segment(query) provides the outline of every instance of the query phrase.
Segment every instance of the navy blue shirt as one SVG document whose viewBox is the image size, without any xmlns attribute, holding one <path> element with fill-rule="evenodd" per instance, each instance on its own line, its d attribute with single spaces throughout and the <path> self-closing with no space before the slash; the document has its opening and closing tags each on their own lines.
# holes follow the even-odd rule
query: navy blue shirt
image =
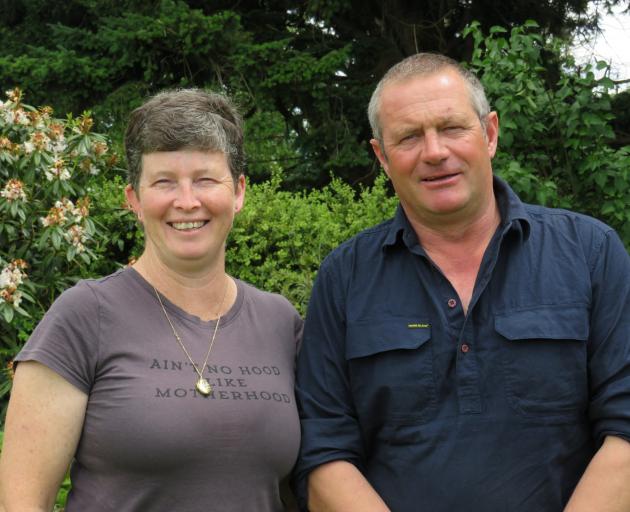
<svg viewBox="0 0 630 512">
<path fill-rule="evenodd" d="M 306 475 L 321 463 L 344 459 L 356 465 L 393 511 L 560 512 L 604 437 L 611 434 L 630 440 L 630 258 L 615 232 L 603 223 L 576 213 L 523 204 L 506 184 L 495 177 L 495 192 L 502 220 L 484 256 L 466 315 L 454 288 L 425 253 L 400 206 L 393 219 L 357 235 L 334 250 L 322 264 L 313 289 L 298 365 L 297 389 L 302 425 L 302 449 L 296 472 L 300 498 L 304 504 Z"/>
</svg>

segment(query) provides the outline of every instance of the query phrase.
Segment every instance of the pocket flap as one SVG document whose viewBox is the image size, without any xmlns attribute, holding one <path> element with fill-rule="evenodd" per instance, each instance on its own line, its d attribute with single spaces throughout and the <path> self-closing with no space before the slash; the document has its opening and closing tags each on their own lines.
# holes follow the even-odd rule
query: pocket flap
<svg viewBox="0 0 630 512">
<path fill-rule="evenodd" d="M 589 333 L 589 316 L 588 309 L 582 305 L 553 305 L 524 310 L 513 310 L 495 316 L 495 328 L 498 333 L 510 340 L 552 339 L 557 340 L 587 340 Z"/>
<path fill-rule="evenodd" d="M 431 337 L 431 328 L 428 322 L 416 319 L 402 318 L 392 318 L 384 320 L 376 320 L 372 322 L 361 322 L 348 325 L 347 331 L 345 356 L 347 360 L 357 358 L 369 356 L 382 352 L 396 350 L 411 350 L 416 349 L 425 344 Z"/>
</svg>

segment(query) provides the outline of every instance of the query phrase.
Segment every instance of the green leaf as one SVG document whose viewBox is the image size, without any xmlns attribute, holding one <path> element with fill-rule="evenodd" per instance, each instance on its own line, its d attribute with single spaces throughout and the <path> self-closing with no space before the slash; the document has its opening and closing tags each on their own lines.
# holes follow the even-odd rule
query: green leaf
<svg viewBox="0 0 630 512">
<path fill-rule="evenodd" d="M 0 306 L 2 310 L 2 314 L 4 319 L 6 323 L 10 324 L 12 321 L 14 317 L 14 310 L 12 307 L 5 303 Z"/>
</svg>

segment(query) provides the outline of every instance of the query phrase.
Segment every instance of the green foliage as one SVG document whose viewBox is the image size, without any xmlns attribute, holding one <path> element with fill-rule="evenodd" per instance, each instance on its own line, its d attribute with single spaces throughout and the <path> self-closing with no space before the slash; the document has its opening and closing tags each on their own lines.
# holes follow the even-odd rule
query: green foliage
<svg viewBox="0 0 630 512">
<path fill-rule="evenodd" d="M 475 22 L 464 32 L 475 41 L 471 67 L 480 76 L 492 104 L 500 116 L 499 149 L 493 165 L 495 172 L 503 176 L 525 201 L 577 210 L 601 219 L 617 229 L 629 249 L 630 242 L 630 146 L 614 149 L 611 144 L 615 137 L 611 123 L 613 116 L 609 91 L 615 86 L 606 74 L 597 79 L 591 67 L 578 68 L 566 51 L 566 46 L 561 40 L 541 38 L 535 21 L 508 31 L 499 27 L 494 27 L 486 37 Z M 596 64 L 602 70 L 606 70 L 606 64 L 602 62 Z"/>
<path fill-rule="evenodd" d="M 22 103 L 21 90 L 15 89 L 7 92 L 8 100 L 0 102 L 0 356 L 10 359 L 17 351 L 56 295 L 82 277 L 90 275 L 91 267 L 98 259 L 99 248 L 107 243 L 103 232 L 98 229 L 90 215 L 89 182 L 98 174 L 110 168 L 114 161 L 108 150 L 107 138 L 91 131 L 92 120 L 87 113 L 77 118 L 54 119 L 47 108 L 38 109 Z M 0 374 L 0 399 L 8 390 L 7 369 Z"/>
<path fill-rule="evenodd" d="M 538 20 L 541 34 L 567 35 L 575 26 L 592 30 L 597 20 L 590 7 L 605 8 L 622 0 L 550 0 L 546 2 L 488 0 L 484 1 L 452 0 L 437 2 L 362 0 L 308 0 L 300 3 L 286 0 L 242 0 L 238 2 L 198 0 L 67 0 L 58 3 L 47 0 L 0 0 L 0 89 L 20 85 L 36 104 L 50 104 L 58 111 L 78 114 L 89 108 L 97 120 L 97 130 L 107 132 L 117 145 L 129 113 L 148 95 L 164 88 L 193 85 L 227 91 L 238 100 L 245 114 L 251 180 L 260 183 L 281 170 L 284 188 L 295 190 L 323 186 L 335 175 L 350 183 L 372 183 L 378 172 L 367 140 L 371 137 L 364 110 L 375 83 L 388 68 L 403 57 L 420 50 L 441 52 L 461 60 L 469 60 L 471 45 L 459 35 L 470 20 L 477 20 L 485 31 L 500 22 L 511 28 L 532 17 Z"/>
<path fill-rule="evenodd" d="M 296 306 L 301 313 L 305 312 L 314 276 L 323 258 L 335 247 L 361 230 L 378 223 L 393 215 L 397 201 L 389 192 L 385 178 L 382 174 L 371 188 L 365 188 L 358 193 L 337 178 L 321 190 L 313 190 L 307 193 L 282 191 L 280 179 L 276 176 L 268 182 L 250 187 L 247 192 L 245 209 L 238 214 L 230 236 L 226 257 L 228 272 L 263 289 L 283 294 Z"/>
</svg>

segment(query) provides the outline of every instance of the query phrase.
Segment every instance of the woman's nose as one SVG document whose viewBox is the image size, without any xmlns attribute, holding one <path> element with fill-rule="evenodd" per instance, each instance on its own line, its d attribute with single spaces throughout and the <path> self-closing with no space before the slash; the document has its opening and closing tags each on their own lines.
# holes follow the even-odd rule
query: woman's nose
<svg viewBox="0 0 630 512">
<path fill-rule="evenodd" d="M 187 210 L 193 209 L 199 206 L 200 202 L 192 185 L 192 183 L 180 183 L 177 188 L 177 194 L 174 203 L 175 207 Z"/>
</svg>

